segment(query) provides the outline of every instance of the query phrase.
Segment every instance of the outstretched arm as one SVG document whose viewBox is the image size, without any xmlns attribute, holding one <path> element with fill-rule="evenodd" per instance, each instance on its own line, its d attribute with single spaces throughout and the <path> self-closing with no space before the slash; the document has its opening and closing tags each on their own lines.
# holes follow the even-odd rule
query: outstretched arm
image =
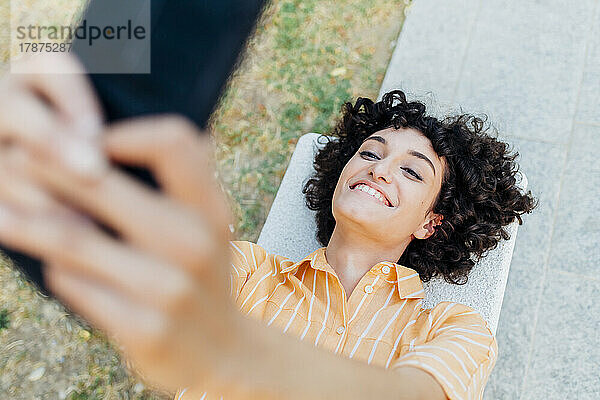
<svg viewBox="0 0 600 400">
<path fill-rule="evenodd" d="M 302 399 L 419 399 L 447 399 L 441 387 L 431 375 L 417 368 L 405 367 L 392 370 L 370 365 L 360 361 L 345 358 L 297 339 L 253 320 L 248 325 L 244 345 L 249 348 L 242 363 L 231 362 L 231 366 L 237 370 L 231 374 L 240 379 L 246 395 L 240 398 L 250 398 L 249 393 L 256 394 L 255 398 Z M 195 399 L 192 393 L 182 399 Z"/>
</svg>

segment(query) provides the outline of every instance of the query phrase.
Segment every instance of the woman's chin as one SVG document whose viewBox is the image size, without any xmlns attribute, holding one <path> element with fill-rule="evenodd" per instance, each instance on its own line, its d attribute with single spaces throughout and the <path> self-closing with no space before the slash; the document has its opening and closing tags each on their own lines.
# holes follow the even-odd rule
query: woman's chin
<svg viewBox="0 0 600 400">
<path fill-rule="evenodd" d="M 389 223 L 389 216 L 386 218 L 371 207 L 365 207 L 365 205 L 357 205 L 349 202 L 334 208 L 333 213 L 336 220 L 336 224 L 351 225 L 359 225 L 366 231 L 372 230 L 382 226 L 386 219 Z"/>
</svg>

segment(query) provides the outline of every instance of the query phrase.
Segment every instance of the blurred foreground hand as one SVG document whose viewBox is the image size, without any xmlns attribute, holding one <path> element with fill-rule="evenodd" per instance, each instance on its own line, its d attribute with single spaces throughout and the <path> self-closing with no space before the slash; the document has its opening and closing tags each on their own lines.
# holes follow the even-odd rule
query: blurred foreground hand
<svg viewBox="0 0 600 400">
<path fill-rule="evenodd" d="M 228 204 L 214 176 L 213 146 L 208 135 L 201 135 L 190 121 L 174 115 L 135 119 L 104 127 L 97 101 L 84 75 L 31 75 L 12 75 L 0 84 L 0 243 L 40 259 L 46 264 L 45 277 L 50 289 L 62 301 L 97 327 L 108 333 L 120 346 L 125 356 L 147 380 L 170 391 L 193 382 L 220 390 L 231 377 L 231 359 L 243 360 L 246 351 L 243 340 L 248 323 L 231 301 L 227 285 L 229 224 L 231 220 Z M 164 190 L 154 191 L 104 160 L 144 167 L 151 171 Z M 81 71 L 73 58 L 64 57 L 43 62 L 61 63 L 65 70 Z M 122 240 L 111 237 L 92 223 L 92 218 L 118 232 Z"/>
</svg>

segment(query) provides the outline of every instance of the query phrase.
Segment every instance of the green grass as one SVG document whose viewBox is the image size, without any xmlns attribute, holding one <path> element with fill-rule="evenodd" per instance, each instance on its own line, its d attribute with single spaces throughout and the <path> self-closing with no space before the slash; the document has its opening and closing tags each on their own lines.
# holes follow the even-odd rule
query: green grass
<svg viewBox="0 0 600 400">
<path fill-rule="evenodd" d="M 10 325 L 9 311 L 7 309 L 3 308 L 0 312 L 0 331 L 4 329 L 7 329 Z"/>
</svg>

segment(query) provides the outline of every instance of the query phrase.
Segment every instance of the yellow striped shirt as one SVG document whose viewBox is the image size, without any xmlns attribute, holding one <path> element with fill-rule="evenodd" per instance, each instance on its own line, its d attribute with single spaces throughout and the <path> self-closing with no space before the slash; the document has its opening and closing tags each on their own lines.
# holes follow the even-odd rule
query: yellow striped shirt
<svg viewBox="0 0 600 400">
<path fill-rule="evenodd" d="M 374 365 L 392 369 L 407 366 L 419 368 L 431 374 L 443 388 L 449 399 L 482 399 L 484 386 L 496 361 L 498 352 L 496 339 L 478 312 L 462 304 L 443 302 L 431 309 L 421 308 L 424 292 L 421 280 L 415 270 L 390 262 L 377 263 L 363 276 L 348 299 L 336 273 L 326 261 L 324 247 L 316 250 L 298 263 L 280 256 L 269 254 L 259 245 L 243 241 L 231 242 L 232 258 L 230 281 L 231 294 L 242 312 L 305 341 L 338 354 Z M 204 393 L 199 396 L 186 396 L 186 389 L 182 389 L 175 395 L 175 400 L 205 400 L 221 397 Z"/>
</svg>

